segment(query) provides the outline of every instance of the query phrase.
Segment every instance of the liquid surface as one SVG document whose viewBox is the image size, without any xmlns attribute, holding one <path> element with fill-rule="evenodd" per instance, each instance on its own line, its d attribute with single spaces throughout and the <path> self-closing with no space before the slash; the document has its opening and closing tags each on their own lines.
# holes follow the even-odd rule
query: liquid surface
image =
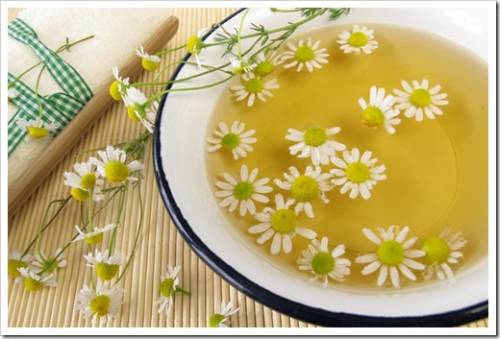
<svg viewBox="0 0 500 339">
<path fill-rule="evenodd" d="M 301 213 L 299 223 L 318 232 L 318 237 L 327 236 L 331 245 L 346 244 L 348 257 L 352 262 L 351 273 L 342 284 L 360 287 L 375 288 L 377 273 L 367 276 L 359 274 L 364 265 L 354 263 L 354 258 L 361 253 L 374 252 L 375 246 L 360 233 L 363 227 L 407 225 L 411 228 L 410 235 L 419 236 L 418 247 L 426 237 L 439 234 L 446 226 L 463 233 L 468 242 L 463 251 L 464 257 L 460 264 L 452 266 L 456 273 L 487 255 L 487 67 L 485 63 L 461 47 L 431 34 L 397 26 L 366 24 L 375 30 L 375 38 L 380 44 L 372 55 L 343 54 L 336 42 L 339 33 L 353 27 L 341 25 L 310 32 L 305 36 L 320 41 L 330 55 L 328 64 L 312 73 L 278 67 L 266 78 L 279 80 L 280 88 L 273 91 L 274 97 L 248 108 L 245 101 L 237 102 L 228 90 L 219 98 L 206 134 L 211 135 L 220 121 L 229 125 L 235 120 L 246 123 L 246 129 L 255 129 L 257 141 L 252 152 L 246 157 L 235 161 L 227 150 L 206 154 L 209 181 L 220 180 L 223 171 L 238 176 L 241 165 L 259 169 L 259 177 L 282 178 L 289 166 L 295 166 L 302 174 L 311 159 L 299 159 L 289 154 L 288 147 L 294 143 L 285 139 L 288 128 L 303 130 L 313 125 L 324 128 L 338 126 L 343 130 L 334 138 L 351 149 L 370 150 L 386 168 L 387 180 L 377 184 L 372 191 L 371 200 L 349 199 L 348 194 L 340 195 L 338 186 L 326 194 L 331 202 L 325 205 L 317 198 L 313 203 L 315 218 L 311 220 Z M 440 83 L 443 93 L 448 93 L 449 105 L 443 107 L 444 115 L 434 120 L 415 121 L 400 115 L 402 121 L 395 135 L 389 135 L 384 129 L 373 129 L 361 123 L 358 98 L 368 99 L 370 86 L 384 87 L 388 93 L 401 88 L 401 80 L 420 80 L 427 78 L 432 86 Z M 241 217 L 237 210 L 231 214 L 223 210 L 232 225 L 244 234 L 247 239 L 273 263 L 297 271 L 296 260 L 309 241 L 298 236 L 293 239 L 292 253 L 273 256 L 269 253 L 270 241 L 261 246 L 256 244 L 257 235 L 248 235 L 248 227 L 260 223 L 251 216 Z M 280 193 L 287 197 L 289 193 L 272 184 L 274 190 L 270 195 L 270 206 L 274 208 L 274 193 Z M 421 274 L 417 272 L 418 282 L 403 282 L 404 286 L 415 285 L 423 282 Z M 333 165 L 325 165 L 321 168 L 327 172 Z M 257 212 L 266 205 L 257 203 Z M 301 273 L 305 280 L 310 276 L 306 273 Z M 236 79 L 231 85 L 239 83 Z"/>
</svg>

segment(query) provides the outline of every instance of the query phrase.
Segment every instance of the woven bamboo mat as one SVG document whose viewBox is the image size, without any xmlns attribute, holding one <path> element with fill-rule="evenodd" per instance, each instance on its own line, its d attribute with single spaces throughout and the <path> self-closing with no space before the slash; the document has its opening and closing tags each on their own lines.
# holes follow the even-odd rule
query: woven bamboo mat
<svg viewBox="0 0 500 339">
<path fill-rule="evenodd" d="M 120 316 L 107 326 L 112 327 L 205 327 L 208 316 L 213 312 L 215 304 L 231 299 L 241 310 L 230 318 L 231 326 L 246 327 L 309 327 L 313 326 L 276 312 L 250 299 L 228 284 L 203 263 L 183 240 L 166 212 L 156 186 L 150 147 L 148 147 L 145 164 L 143 187 L 145 207 L 145 232 L 138 247 L 135 258 L 124 280 L 124 303 Z M 8 309 L 8 323 L 10 327 L 80 327 L 91 326 L 90 322 L 83 319 L 74 309 L 75 298 L 82 285 L 88 281 L 89 272 L 81 256 L 86 252 L 81 241 L 67 251 L 68 267 L 59 271 L 57 288 L 46 288 L 34 294 L 25 291 L 22 287 L 9 280 Z M 19 211 L 11 219 L 9 225 L 9 248 L 23 249 L 29 243 L 49 201 L 67 195 L 67 189 L 63 184 L 63 172 L 70 169 L 78 154 L 87 150 L 132 139 L 140 133 L 141 128 L 129 120 L 122 103 L 116 103 L 80 141 Z M 169 46 L 181 45 L 188 36 L 222 19 L 236 10 L 234 9 L 179 9 L 171 9 L 171 13 L 180 19 L 180 29 Z M 158 297 L 160 276 L 169 265 L 182 264 L 181 284 L 191 292 L 191 297 L 176 296 L 174 307 L 168 315 L 158 314 L 155 302 Z M 50 253 L 70 239 L 79 220 L 78 206 L 72 202 L 57 219 L 44 243 L 44 253 Z M 127 224 L 132 227 L 131 234 L 135 232 L 134 221 L 138 220 L 139 206 L 136 196 L 130 196 L 125 207 Z M 130 253 L 133 243 L 133 236 L 127 236 L 126 232 L 119 232 L 117 244 L 121 253 Z M 163 65 L 168 65 L 182 56 L 180 51 L 161 61 Z M 482 320 L 465 326 L 472 327 L 487 327 L 487 320 Z M 102 214 L 95 220 L 98 225 L 108 221 Z M 152 81 L 152 74 L 144 74 L 140 81 Z M 116 200 L 109 208 L 110 214 L 117 210 Z M 9 12 L 9 18 L 13 17 L 16 12 Z"/>
</svg>

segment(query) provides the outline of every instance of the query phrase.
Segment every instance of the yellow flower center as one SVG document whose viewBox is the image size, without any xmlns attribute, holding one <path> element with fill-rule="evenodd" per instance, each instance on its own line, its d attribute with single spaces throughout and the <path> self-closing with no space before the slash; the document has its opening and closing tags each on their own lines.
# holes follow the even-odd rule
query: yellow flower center
<svg viewBox="0 0 500 339">
<path fill-rule="evenodd" d="M 150 71 L 154 70 L 159 66 L 159 62 L 156 62 L 146 58 L 142 58 L 141 61 L 142 66 L 145 70 Z"/>
<path fill-rule="evenodd" d="M 106 179 L 111 183 L 119 183 L 127 179 L 129 175 L 129 170 L 127 166 L 123 163 L 119 161 L 115 160 L 111 161 L 110 161 L 105 165 L 104 172 Z"/>
<path fill-rule="evenodd" d="M 236 134 L 232 133 L 228 133 L 222 138 L 221 145 L 225 148 L 231 150 L 235 148 L 239 145 L 240 141 L 240 137 Z"/>
<path fill-rule="evenodd" d="M 363 123 L 371 127 L 377 127 L 382 126 L 385 120 L 385 116 L 384 115 L 380 108 L 373 106 L 368 106 L 362 113 L 361 118 Z"/>
<path fill-rule="evenodd" d="M 346 176 L 348 180 L 354 183 L 362 183 L 370 179 L 371 176 L 370 173 L 369 167 L 365 164 L 361 162 L 354 162 L 349 164 L 345 170 Z"/>
<path fill-rule="evenodd" d="M 295 214 L 292 210 L 285 208 L 281 209 L 278 209 L 273 215 L 271 219 L 271 224 L 273 229 L 278 233 L 285 234 L 290 233 L 294 231 L 297 225 L 297 219 Z"/>
<path fill-rule="evenodd" d="M 296 51 L 295 52 L 295 59 L 300 62 L 305 62 L 313 60 L 315 56 L 315 54 L 313 50 L 310 46 L 303 45 L 299 47 L 298 47 Z"/>
<path fill-rule="evenodd" d="M 85 174 L 81 177 L 81 181 L 80 186 L 85 189 L 90 190 L 94 188 L 96 181 L 96 175 L 93 173 L 90 172 Z"/>
<path fill-rule="evenodd" d="M 428 106 L 431 102 L 432 101 L 430 93 L 426 90 L 421 88 L 413 91 L 410 95 L 409 100 L 414 106 L 419 107 L 424 107 Z"/>
<path fill-rule="evenodd" d="M 255 74 L 261 76 L 265 76 L 270 74 L 273 70 L 274 66 L 272 62 L 268 60 L 264 60 L 258 64 L 257 65 L 254 70 Z"/>
<path fill-rule="evenodd" d="M 16 277 L 20 276 L 20 272 L 18 270 L 19 268 L 23 268 L 28 266 L 27 263 L 24 262 L 20 260 L 10 259 L 8 262 L 8 275 L 12 277 Z"/>
<path fill-rule="evenodd" d="M 437 263 L 439 264 L 444 262 L 448 259 L 449 251 L 449 247 L 445 240 L 435 236 L 431 236 L 424 241 L 422 246 L 422 250 L 426 253 L 424 260 L 429 264 Z"/>
<path fill-rule="evenodd" d="M 365 46 L 368 42 L 368 38 L 367 35 L 361 32 L 354 32 L 356 33 L 352 33 L 348 40 L 349 45 L 353 46 L 354 47 L 361 47 Z"/>
<path fill-rule="evenodd" d="M 103 262 L 95 264 L 96 276 L 105 281 L 110 280 L 116 276 L 118 272 L 120 266 L 116 264 L 112 264 L 102 263 Z"/>
<path fill-rule="evenodd" d="M 327 137 L 325 129 L 320 128 L 316 127 L 310 127 L 305 131 L 304 136 L 304 141 L 307 145 L 315 147 L 322 145 L 327 141 Z"/>
<path fill-rule="evenodd" d="M 305 175 L 300 175 L 302 176 L 297 177 L 292 184 L 291 191 L 293 197 L 298 201 L 303 202 L 312 200 L 320 194 L 320 190 L 318 182 L 314 179 L 309 176 Z"/>
<path fill-rule="evenodd" d="M 98 233 L 90 236 L 89 235 L 85 235 L 84 238 L 85 243 L 86 243 L 89 245 L 93 245 L 102 242 L 103 238 L 103 233 L 101 232 Z"/>
<path fill-rule="evenodd" d="M 376 252 L 379 259 L 383 264 L 388 265 L 397 265 L 403 261 L 404 257 L 404 250 L 401 244 L 394 240 L 387 240 L 382 242 L 380 246 L 378 247 Z"/>
<path fill-rule="evenodd" d="M 319 275 L 324 275 L 329 273 L 334 269 L 335 265 L 335 260 L 330 253 L 326 252 L 318 252 L 313 258 L 311 262 L 311 266 L 314 272 Z"/>
<path fill-rule="evenodd" d="M 145 118 L 145 109 L 136 104 L 136 105 L 127 106 L 127 112 L 129 119 L 133 121 L 134 122 L 139 122 L 142 120 L 139 118 Z"/>
<path fill-rule="evenodd" d="M 240 182 L 234 187 L 233 192 L 234 197 L 235 197 L 240 200 L 246 200 L 250 198 L 252 196 L 254 189 L 253 185 L 249 182 L 245 181 L 241 181 L 243 182 Z"/>
<path fill-rule="evenodd" d="M 31 126 L 26 128 L 29 136 L 33 138 L 43 138 L 47 136 L 48 135 L 48 131 L 47 129 L 42 127 L 37 127 Z"/>
<path fill-rule="evenodd" d="M 120 101 L 122 97 L 122 96 L 119 89 L 120 85 L 120 81 L 119 80 L 115 80 L 110 86 L 108 90 L 111 97 L 116 101 Z"/>
<path fill-rule="evenodd" d="M 30 292 L 35 292 L 39 290 L 43 287 L 43 283 L 30 277 L 26 277 L 23 279 L 23 283 L 26 290 Z"/>
<path fill-rule="evenodd" d="M 90 192 L 86 190 L 79 188 L 74 187 L 70 189 L 70 193 L 73 198 L 78 201 L 86 201 L 90 196 Z"/>
<path fill-rule="evenodd" d="M 160 291 L 161 295 L 167 298 L 171 297 L 174 292 L 174 287 L 173 289 L 174 283 L 174 279 L 170 278 L 165 278 L 160 284 Z"/>
<path fill-rule="evenodd" d="M 106 295 L 99 295 L 92 298 L 89 303 L 90 311 L 91 309 L 92 314 L 96 315 L 99 317 L 106 316 L 109 312 L 110 304 L 111 302 L 110 298 Z"/>
<path fill-rule="evenodd" d="M 219 327 L 219 325 L 223 322 L 225 318 L 222 314 L 216 313 L 212 315 L 211 315 L 209 319 L 209 327 L 214 328 Z"/>
<path fill-rule="evenodd" d="M 250 93 L 254 93 L 255 94 L 261 92 L 264 88 L 264 84 L 262 80 L 257 78 L 253 78 L 246 82 L 244 86 L 246 90 Z"/>
<path fill-rule="evenodd" d="M 194 35 L 188 38 L 186 44 L 186 48 L 188 51 L 190 53 L 194 55 L 198 54 L 201 51 L 202 47 L 202 41 L 198 36 Z"/>
</svg>

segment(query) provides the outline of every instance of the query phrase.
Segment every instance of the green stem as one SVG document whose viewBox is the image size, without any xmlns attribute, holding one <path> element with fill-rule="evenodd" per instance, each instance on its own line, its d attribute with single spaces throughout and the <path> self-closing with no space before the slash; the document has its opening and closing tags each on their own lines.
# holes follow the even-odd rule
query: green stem
<svg viewBox="0 0 500 339">
<path fill-rule="evenodd" d="M 174 291 L 176 293 L 180 293 L 184 294 L 188 296 L 191 296 L 191 293 L 188 291 L 179 286 L 177 286 Z"/>
<path fill-rule="evenodd" d="M 250 10 L 251 9 L 246 9 L 243 14 L 240 21 L 240 25 L 238 30 L 237 33 L 236 37 L 238 49 L 238 56 L 241 61 L 242 58 L 242 54 L 241 37 L 241 33 L 243 29 L 244 22 Z"/>
<path fill-rule="evenodd" d="M 161 50 L 158 52 L 154 54 L 159 56 L 167 54 L 184 48 L 186 47 L 186 44 L 184 44 L 173 48 Z"/>
<path fill-rule="evenodd" d="M 43 106 L 40 97 L 39 90 L 39 86 L 42 74 L 46 68 L 46 65 L 43 65 L 36 79 L 35 88 L 35 97 L 39 108 L 38 117 L 39 115 L 40 119 L 43 114 Z"/>
<path fill-rule="evenodd" d="M 119 202 L 119 207 L 116 220 L 116 227 L 112 230 L 112 234 L 109 241 L 109 254 L 112 255 L 114 248 L 116 240 L 117 229 L 118 229 L 121 223 L 121 218 L 124 206 L 126 194 L 127 194 L 128 187 L 126 184 L 121 191 L 121 194 Z"/>
</svg>

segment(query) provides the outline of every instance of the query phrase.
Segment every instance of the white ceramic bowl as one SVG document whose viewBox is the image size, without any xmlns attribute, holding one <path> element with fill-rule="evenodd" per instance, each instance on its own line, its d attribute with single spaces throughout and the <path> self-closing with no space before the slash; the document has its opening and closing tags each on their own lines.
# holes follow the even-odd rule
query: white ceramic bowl
<svg viewBox="0 0 500 339">
<path fill-rule="evenodd" d="M 403 289 L 397 294 L 366 293 L 334 288 L 323 288 L 272 264 L 225 220 L 212 193 L 205 168 L 205 142 L 206 128 L 215 103 L 226 86 L 220 86 L 193 93 L 176 92 L 164 97 L 160 106 L 154 140 L 155 169 L 161 194 L 171 216 L 181 233 L 197 254 L 224 278 L 247 295 L 272 308 L 305 321 L 330 326 L 442 326 L 459 324 L 487 316 L 488 296 L 487 263 L 486 259 L 460 272 L 452 284 L 437 284 L 415 289 Z M 353 9 L 350 14 L 333 23 L 324 18 L 317 19 L 301 28 L 300 32 L 339 23 L 375 22 L 408 26 L 432 32 L 454 41 L 471 50 L 483 59 L 487 60 L 487 12 L 481 9 L 409 9 Z M 276 27 L 298 18 L 293 14 L 272 14 L 268 9 L 252 9 L 246 21 L 260 23 L 270 27 Z M 206 63 L 217 65 L 221 63 L 222 49 L 212 48 L 205 51 L 203 57 Z M 239 25 L 241 11 L 221 23 L 229 32 Z M 183 77 L 197 71 L 191 66 L 178 67 L 173 77 Z M 214 75 L 199 81 L 191 81 L 188 86 L 200 85 L 218 80 L 220 76 Z M 212 42 L 217 28 L 205 35 L 205 41 Z M 187 84 L 173 85 L 173 89 L 183 87 Z"/>
</svg>

